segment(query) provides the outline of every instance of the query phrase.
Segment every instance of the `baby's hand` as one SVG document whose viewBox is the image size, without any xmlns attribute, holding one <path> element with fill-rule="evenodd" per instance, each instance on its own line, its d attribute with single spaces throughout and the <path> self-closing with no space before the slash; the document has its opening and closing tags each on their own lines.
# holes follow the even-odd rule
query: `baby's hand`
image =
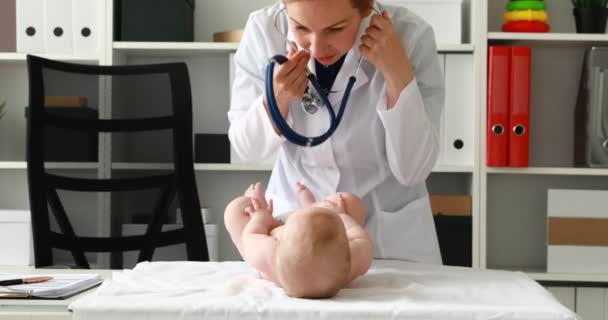
<svg viewBox="0 0 608 320">
<path fill-rule="evenodd" d="M 259 200 L 255 199 L 251 199 L 251 206 L 246 207 L 245 211 L 251 218 L 256 220 L 256 222 L 266 227 L 270 230 L 282 224 L 279 220 L 275 219 L 272 214 L 273 210 L 273 204 L 272 200 L 268 200 L 268 204 L 262 204 Z"/>
<path fill-rule="evenodd" d="M 270 205 L 270 203 L 266 201 L 264 193 L 265 193 L 264 187 L 262 183 L 258 182 L 257 183 L 250 185 L 248 189 L 245 191 L 244 195 L 252 199 L 255 199 L 260 202 L 260 206 L 265 209 L 268 209 Z M 272 208 L 269 209 L 272 213 Z"/>
</svg>

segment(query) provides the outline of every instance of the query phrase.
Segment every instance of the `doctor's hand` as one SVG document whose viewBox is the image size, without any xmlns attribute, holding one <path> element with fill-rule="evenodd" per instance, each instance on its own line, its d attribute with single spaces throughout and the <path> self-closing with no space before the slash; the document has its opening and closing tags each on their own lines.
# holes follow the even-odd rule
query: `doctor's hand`
<svg viewBox="0 0 608 320">
<path fill-rule="evenodd" d="M 361 38 L 360 50 L 366 60 L 372 64 L 382 72 L 386 82 L 387 98 L 388 109 L 393 107 L 397 100 L 401 91 L 413 80 L 413 68 L 410 62 L 400 36 L 394 27 L 386 10 L 382 12 L 382 16 L 374 15 L 371 19 L 370 24 Z"/>
<path fill-rule="evenodd" d="M 294 49 L 290 48 L 287 56 L 288 61 L 277 67 L 273 76 L 275 96 L 281 114 L 285 119 L 288 113 L 289 105 L 293 102 L 302 97 L 308 85 L 308 79 L 306 73 L 306 67 L 309 61 L 310 55 L 307 51 L 301 50 L 296 52 Z M 268 112 L 268 104 L 264 95 L 264 104 Z"/>
</svg>

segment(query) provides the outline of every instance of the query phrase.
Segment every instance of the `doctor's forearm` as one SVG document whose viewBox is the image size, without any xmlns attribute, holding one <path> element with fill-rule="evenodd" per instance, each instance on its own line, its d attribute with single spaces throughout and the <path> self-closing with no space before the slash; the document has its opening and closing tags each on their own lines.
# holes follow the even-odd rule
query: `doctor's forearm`
<svg viewBox="0 0 608 320">
<path fill-rule="evenodd" d="M 433 101 L 423 99 L 415 79 L 407 87 L 403 89 L 393 109 L 382 111 L 382 101 L 378 108 L 378 113 L 385 128 L 386 146 L 386 153 L 390 168 L 396 178 L 404 186 L 414 185 L 424 181 L 430 173 L 435 163 L 437 157 L 439 140 L 437 131 L 426 109 L 426 104 Z"/>
<path fill-rule="evenodd" d="M 394 145 L 389 151 L 389 164 L 393 173 L 399 182 L 405 186 L 412 186 L 424 182 L 431 172 L 436 162 L 438 151 L 438 147 L 434 137 L 431 136 L 433 132 L 426 132 L 422 136 L 418 134 L 411 135 L 417 137 L 416 141 L 410 141 L 399 146 L 399 141 L 394 141 L 390 144 Z M 415 140 L 411 138 L 407 140 Z"/>
<path fill-rule="evenodd" d="M 408 60 L 407 63 L 401 67 L 384 73 L 385 80 L 386 94 L 387 110 L 392 109 L 396 104 L 403 89 L 409 85 L 414 78 L 413 68 L 412 67 Z"/>
</svg>

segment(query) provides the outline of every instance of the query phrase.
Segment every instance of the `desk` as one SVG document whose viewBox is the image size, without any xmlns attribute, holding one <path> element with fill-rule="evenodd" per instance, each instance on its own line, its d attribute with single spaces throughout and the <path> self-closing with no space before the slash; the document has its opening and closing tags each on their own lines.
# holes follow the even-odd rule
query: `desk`
<svg viewBox="0 0 608 320">
<path fill-rule="evenodd" d="M 67 306 L 73 301 L 90 293 L 95 290 L 95 288 L 63 300 L 27 299 L 0 299 L 0 320 L 28 320 L 33 319 L 64 320 L 71 319 L 72 315 Z M 37 269 L 31 267 L 0 266 L 0 273 L 22 274 L 63 273 L 97 273 L 102 275 L 106 280 L 111 277 L 111 270 L 93 270 L 71 269 Z"/>
</svg>

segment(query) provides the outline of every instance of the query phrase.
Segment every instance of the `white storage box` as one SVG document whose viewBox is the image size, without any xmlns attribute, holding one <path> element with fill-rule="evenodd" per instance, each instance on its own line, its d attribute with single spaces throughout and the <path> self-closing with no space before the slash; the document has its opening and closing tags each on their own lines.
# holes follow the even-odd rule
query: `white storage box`
<svg viewBox="0 0 608 320">
<path fill-rule="evenodd" d="M 186 254 L 185 244 L 175 245 L 157 248 L 154 252 L 153 257 L 153 261 L 187 261 Z M 219 248 L 218 243 L 219 236 L 218 232 L 218 228 L 216 224 L 206 224 L 205 226 L 206 240 L 207 242 L 210 261 L 219 261 L 218 252 Z M 147 224 L 122 224 L 122 236 L 141 235 L 145 233 Z M 133 268 L 137 263 L 139 251 L 129 251 L 123 253 L 123 268 L 128 269 Z M 162 229 L 164 231 L 174 230 L 182 227 L 182 225 L 176 224 L 165 224 Z"/>
<path fill-rule="evenodd" d="M 462 44 L 462 24 L 463 0 L 385 0 L 379 2 L 388 5 L 395 5 L 405 7 L 428 22 L 433 27 L 437 44 Z"/>
<path fill-rule="evenodd" d="M 0 210 L 0 265 L 19 266 L 26 266 L 33 265 L 34 261 L 33 254 L 33 248 L 30 211 L 26 210 Z"/>
<path fill-rule="evenodd" d="M 584 190 L 554 189 L 548 191 L 548 199 L 547 212 L 548 216 L 547 229 L 547 270 L 551 273 L 587 273 L 604 274 L 608 273 L 608 207 L 605 202 L 608 197 L 608 190 Z"/>
</svg>

